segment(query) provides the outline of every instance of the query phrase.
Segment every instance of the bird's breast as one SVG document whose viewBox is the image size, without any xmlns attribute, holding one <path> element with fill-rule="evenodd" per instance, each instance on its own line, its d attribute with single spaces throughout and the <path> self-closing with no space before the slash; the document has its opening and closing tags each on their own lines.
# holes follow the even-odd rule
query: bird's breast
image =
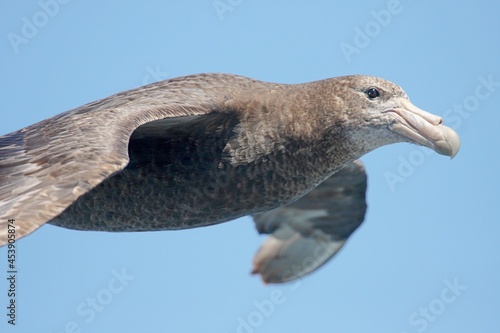
<svg viewBox="0 0 500 333">
<path fill-rule="evenodd" d="M 132 231 L 181 229 L 209 225 L 223 222 L 256 212 L 268 210 L 285 204 L 303 195 L 326 177 L 327 171 L 309 157 L 305 159 L 300 147 L 295 144 L 284 144 L 278 149 L 268 149 L 263 138 L 258 139 L 240 131 L 233 131 L 231 135 L 193 135 L 192 130 L 189 135 L 180 132 L 167 137 L 147 137 L 130 141 L 129 148 L 130 162 L 124 170 L 109 178 L 81 197 L 50 223 L 63 227 L 82 230 Z M 259 144 L 255 145 L 255 140 L 262 140 Z"/>
</svg>

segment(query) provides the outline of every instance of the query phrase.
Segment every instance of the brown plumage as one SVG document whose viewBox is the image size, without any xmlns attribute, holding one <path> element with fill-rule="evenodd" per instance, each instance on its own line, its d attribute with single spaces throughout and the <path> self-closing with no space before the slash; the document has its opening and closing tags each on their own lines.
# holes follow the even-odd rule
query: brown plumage
<svg viewBox="0 0 500 333">
<path fill-rule="evenodd" d="M 348 76 L 295 85 L 268 83 L 229 74 L 199 74 L 160 82 L 120 93 L 53 117 L 0 138 L 0 245 L 7 242 L 7 219 L 16 218 L 18 238 L 27 235 L 45 223 L 81 230 L 130 231 L 181 229 L 220 223 L 254 213 L 259 231 L 274 234 L 255 258 L 254 273 L 261 273 L 265 282 L 283 282 L 304 275 L 330 258 L 363 220 L 365 207 L 364 199 L 365 175 L 360 163 L 349 164 L 374 148 L 397 142 L 411 142 L 427 146 L 442 154 L 454 157 L 459 147 L 458 135 L 441 124 L 441 119 L 415 107 L 400 87 L 382 79 L 366 76 Z M 319 260 L 311 264 L 304 264 L 285 276 L 284 271 L 300 259 L 294 251 Z M 315 191 L 299 199 L 330 177 L 329 181 Z M 337 203 L 353 199 L 343 210 Z M 297 201 L 293 205 L 266 213 L 271 210 Z M 331 176 L 347 165 L 346 169 L 336 176 Z M 296 213 L 286 215 L 287 209 Z"/>
</svg>

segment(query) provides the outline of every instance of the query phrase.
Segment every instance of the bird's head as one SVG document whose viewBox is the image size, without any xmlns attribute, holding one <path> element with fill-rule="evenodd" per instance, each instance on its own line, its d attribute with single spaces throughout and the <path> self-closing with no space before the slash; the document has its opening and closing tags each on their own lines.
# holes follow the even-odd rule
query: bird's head
<svg viewBox="0 0 500 333">
<path fill-rule="evenodd" d="M 452 129 L 443 125 L 442 118 L 425 111 L 412 104 L 403 89 L 394 83 L 376 77 L 355 75 L 337 78 L 343 83 L 343 88 L 348 90 L 347 97 L 343 102 L 345 110 L 348 114 L 347 118 L 356 126 L 348 127 L 347 133 L 351 140 L 367 152 L 383 145 L 398 142 L 408 142 L 428 147 L 440 154 L 453 157 L 457 154 L 460 147 L 459 135 Z"/>
</svg>

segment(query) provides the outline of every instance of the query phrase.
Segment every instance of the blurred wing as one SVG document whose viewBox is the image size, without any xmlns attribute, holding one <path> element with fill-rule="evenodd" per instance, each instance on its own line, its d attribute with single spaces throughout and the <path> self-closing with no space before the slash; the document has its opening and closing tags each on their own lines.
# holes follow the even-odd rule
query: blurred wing
<svg viewBox="0 0 500 333">
<path fill-rule="evenodd" d="M 0 246 L 7 244 L 8 220 L 14 220 L 16 240 L 25 236 L 58 215 L 78 198 L 108 177 L 123 169 L 129 163 L 128 146 L 130 134 L 143 124 L 147 124 L 145 131 L 164 130 L 167 126 L 194 119 L 203 115 L 223 109 L 222 105 L 216 103 L 217 87 L 211 87 L 210 77 L 200 75 L 156 83 L 120 93 L 48 119 L 12 133 L 0 137 Z"/>
<path fill-rule="evenodd" d="M 261 275 L 262 280 L 266 283 L 280 283 L 290 281 L 301 277 L 315 270 L 326 262 L 341 249 L 348 238 L 363 222 L 366 209 L 365 195 L 367 184 L 366 174 L 361 161 L 354 161 L 325 181 L 303 197 L 291 204 L 267 212 L 254 215 L 254 220 L 259 233 L 271 234 L 264 242 L 254 257 L 252 273 Z"/>
</svg>

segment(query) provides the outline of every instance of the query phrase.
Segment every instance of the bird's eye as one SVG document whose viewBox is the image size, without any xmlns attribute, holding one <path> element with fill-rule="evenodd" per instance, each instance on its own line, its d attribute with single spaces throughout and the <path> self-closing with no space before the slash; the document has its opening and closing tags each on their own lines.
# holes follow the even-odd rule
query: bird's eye
<svg viewBox="0 0 500 333">
<path fill-rule="evenodd" d="M 379 91 L 375 88 L 371 88 L 367 89 L 365 93 L 366 93 L 369 98 L 372 99 L 379 97 L 380 95 Z"/>
</svg>

